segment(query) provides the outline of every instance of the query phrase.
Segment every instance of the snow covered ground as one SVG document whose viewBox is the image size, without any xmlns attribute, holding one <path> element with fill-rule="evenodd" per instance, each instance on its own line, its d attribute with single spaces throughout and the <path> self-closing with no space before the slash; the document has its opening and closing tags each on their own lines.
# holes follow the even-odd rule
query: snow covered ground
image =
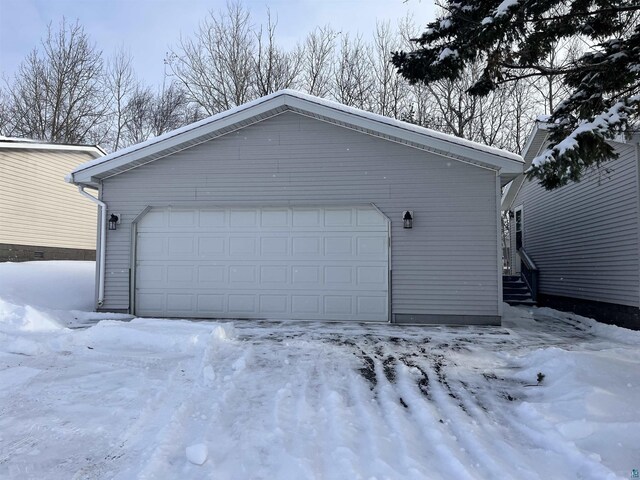
<svg viewBox="0 0 640 480">
<path fill-rule="evenodd" d="M 93 271 L 91 263 L 43 262 L 0 266 L 0 479 L 307 479 L 453 479 L 594 479 L 629 478 L 640 465 L 640 333 L 599 324 L 584 318 L 547 309 L 506 308 L 503 328 L 443 328 L 364 324 L 231 321 L 206 322 L 154 319 L 123 320 L 91 312 Z M 538 386 L 538 372 L 545 376 Z"/>
</svg>

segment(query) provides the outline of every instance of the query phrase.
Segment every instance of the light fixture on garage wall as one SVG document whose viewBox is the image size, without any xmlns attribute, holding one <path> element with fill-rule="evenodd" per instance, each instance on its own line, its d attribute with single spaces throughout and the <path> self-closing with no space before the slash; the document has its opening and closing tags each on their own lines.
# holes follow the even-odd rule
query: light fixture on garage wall
<svg viewBox="0 0 640 480">
<path fill-rule="evenodd" d="M 413 211 L 408 211 L 408 210 L 403 212 L 403 228 L 410 229 L 412 228 L 413 224 Z"/>
<path fill-rule="evenodd" d="M 117 228 L 117 224 L 120 223 L 120 216 L 112 213 L 109 218 L 108 223 L 108 229 L 111 230 L 116 230 Z"/>
</svg>

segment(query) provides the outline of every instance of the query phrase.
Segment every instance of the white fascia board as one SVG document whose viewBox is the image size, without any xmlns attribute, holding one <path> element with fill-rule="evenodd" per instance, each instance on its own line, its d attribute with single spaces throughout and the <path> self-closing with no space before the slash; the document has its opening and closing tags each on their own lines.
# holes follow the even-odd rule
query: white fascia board
<svg viewBox="0 0 640 480">
<path fill-rule="evenodd" d="M 528 139 L 522 155 L 525 160 L 523 166 L 525 170 L 529 168 L 533 160 L 539 153 L 545 145 L 544 141 L 540 142 L 537 151 L 533 152 L 532 149 L 535 141 L 540 140 L 541 136 L 546 138 L 548 134 L 548 124 L 541 122 L 536 122 Z M 511 183 L 509 187 L 505 192 L 502 199 L 501 205 L 502 211 L 510 210 L 526 179 L 526 175 L 521 172 Z"/>
<path fill-rule="evenodd" d="M 121 168 L 132 162 L 170 149 L 197 139 L 203 136 L 225 128 L 234 124 L 243 122 L 253 117 L 258 116 L 285 104 L 283 98 L 270 98 L 259 104 L 240 110 L 235 111 L 230 115 L 212 120 L 204 124 L 195 124 L 188 128 L 179 129 L 164 136 L 158 137 L 147 142 L 133 146 L 130 152 L 120 151 L 103 158 L 97 163 L 87 166 L 82 165 L 72 172 L 72 182 L 78 184 L 95 184 L 97 175 L 106 171 Z"/>
<path fill-rule="evenodd" d="M 414 126 L 392 119 L 346 107 L 331 105 L 335 102 L 325 102 L 319 103 L 296 95 L 290 97 L 287 105 L 314 114 L 327 117 L 333 120 L 377 133 L 381 135 L 399 139 L 422 146 L 434 151 L 443 153 L 453 157 L 460 157 L 500 171 L 501 174 L 522 174 L 524 162 L 519 155 L 456 138 L 440 138 L 451 136 L 431 131 L 422 127 Z"/>
<path fill-rule="evenodd" d="M 125 168 L 130 163 L 191 142 L 220 130 L 246 121 L 280 107 L 286 106 L 326 118 L 336 122 L 371 131 L 380 135 L 398 139 L 423 146 L 427 149 L 463 159 L 499 171 L 502 176 L 513 177 L 523 172 L 523 160 L 519 155 L 430 130 L 403 122 L 290 90 L 283 90 L 168 133 L 164 135 L 79 166 L 72 173 L 72 183 L 91 185 L 96 184 L 96 178 L 108 171 Z"/>
<path fill-rule="evenodd" d="M 503 195 L 501 203 L 501 207 L 502 211 L 510 210 L 513 202 L 515 199 L 526 177 L 523 173 L 517 177 L 509 184 L 508 188 Z"/>
<path fill-rule="evenodd" d="M 42 150 L 55 151 L 65 151 L 82 152 L 87 153 L 96 159 L 104 156 L 107 153 L 98 146 L 88 146 L 74 145 L 54 144 L 38 143 L 34 141 L 14 142 L 15 141 L 5 142 L 0 141 L 0 149 Z"/>
</svg>

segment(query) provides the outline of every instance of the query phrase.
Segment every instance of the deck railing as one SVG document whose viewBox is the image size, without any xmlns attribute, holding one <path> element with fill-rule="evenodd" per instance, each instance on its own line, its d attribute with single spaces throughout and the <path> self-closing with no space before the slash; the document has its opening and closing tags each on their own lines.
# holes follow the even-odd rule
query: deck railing
<svg viewBox="0 0 640 480">
<path fill-rule="evenodd" d="M 533 261 L 524 249 L 520 247 L 519 252 L 521 260 L 521 273 L 523 279 L 531 291 L 532 300 L 537 302 L 539 270 Z"/>
</svg>

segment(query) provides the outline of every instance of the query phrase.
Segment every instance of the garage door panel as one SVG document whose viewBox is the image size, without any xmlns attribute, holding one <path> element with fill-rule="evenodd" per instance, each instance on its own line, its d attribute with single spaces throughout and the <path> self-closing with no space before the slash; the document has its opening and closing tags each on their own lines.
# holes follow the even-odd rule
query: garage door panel
<svg viewBox="0 0 640 480">
<path fill-rule="evenodd" d="M 263 209 L 261 213 L 261 226 L 266 228 L 281 227 L 286 227 L 290 226 L 290 213 L 288 209 Z"/>
<path fill-rule="evenodd" d="M 373 208 L 359 207 L 338 207 L 316 208 L 303 207 L 233 208 L 213 208 L 151 210 L 141 221 L 138 227 L 136 266 L 136 314 L 193 317 L 271 318 L 386 321 L 388 317 L 388 220 Z"/>
<path fill-rule="evenodd" d="M 136 304 L 139 314 L 146 315 L 162 315 L 166 313 L 165 297 L 165 293 L 153 293 L 141 291 L 137 293 L 136 300 Z"/>
<path fill-rule="evenodd" d="M 362 209 L 357 209 L 356 220 L 357 218 L 356 225 L 359 226 L 376 226 L 382 229 L 386 228 L 387 223 L 386 219 L 375 210 L 373 209 Z"/>
<path fill-rule="evenodd" d="M 292 257 L 307 256 L 311 255 L 316 256 L 320 256 L 320 240 L 318 237 L 310 236 L 298 236 L 292 238 Z"/>
<path fill-rule="evenodd" d="M 136 280 L 138 285 L 143 284 L 148 287 L 156 288 L 159 287 L 163 287 L 166 285 L 165 272 L 166 267 L 161 265 L 140 265 L 136 271 Z"/>
<path fill-rule="evenodd" d="M 202 315 L 213 316 L 222 314 L 226 311 L 225 304 L 225 296 L 220 294 L 201 294 L 197 296 L 197 313 Z"/>
<path fill-rule="evenodd" d="M 329 256 L 343 255 L 352 256 L 354 249 L 354 244 L 352 236 L 342 236 L 340 237 L 324 237 L 324 255 Z"/>
<path fill-rule="evenodd" d="M 187 258 L 192 258 L 195 252 L 194 248 L 195 240 L 192 235 L 188 237 L 170 237 L 168 240 L 168 259 Z"/>
<path fill-rule="evenodd" d="M 210 284 L 220 284 L 221 287 L 226 282 L 225 277 L 226 267 L 219 265 L 199 265 L 198 268 L 198 282 L 202 284 L 208 284 L 208 286 L 213 286 Z"/>
<path fill-rule="evenodd" d="M 146 229 L 150 230 L 154 230 L 158 228 L 166 227 L 168 222 L 167 223 L 168 212 L 160 210 L 153 210 L 148 212 L 147 212 L 144 218 L 144 225 L 140 225 L 138 229 L 139 232 L 142 232 Z"/>
<path fill-rule="evenodd" d="M 262 258 L 266 258 L 270 257 L 277 258 L 281 258 L 289 255 L 289 237 L 262 237 L 260 240 L 260 254 Z"/>
<path fill-rule="evenodd" d="M 344 316 L 352 315 L 353 311 L 353 297 L 344 295 L 326 295 L 324 298 L 324 310 L 325 314 L 334 315 L 346 315 Z"/>
<path fill-rule="evenodd" d="M 292 274 L 293 284 L 306 284 L 304 288 L 309 288 L 310 284 L 313 286 L 320 286 L 320 268 L 317 266 L 311 266 L 297 265 L 292 267 Z"/>
<path fill-rule="evenodd" d="M 172 209 L 169 213 L 169 227 L 175 228 L 190 227 L 194 227 L 196 224 L 196 218 L 197 212 L 193 210 L 174 210 Z"/>
<path fill-rule="evenodd" d="M 324 268 L 325 282 L 330 285 L 342 285 L 342 286 L 351 284 L 353 280 L 352 267 L 348 266 L 325 266 Z"/>
<path fill-rule="evenodd" d="M 252 237 L 231 237 L 229 240 L 229 255 L 238 255 L 247 256 L 245 255 L 255 256 L 257 252 L 256 247 L 256 238 Z"/>
<path fill-rule="evenodd" d="M 386 299 L 378 297 L 368 296 L 358 296 L 357 299 L 357 313 L 367 315 L 376 315 L 384 313 L 386 310 Z"/>
<path fill-rule="evenodd" d="M 255 266 L 251 265 L 235 265 L 229 267 L 229 282 L 233 284 L 234 283 L 245 283 L 256 284 L 256 270 Z"/>
<path fill-rule="evenodd" d="M 228 309 L 229 313 L 252 314 L 257 313 L 256 304 L 256 295 L 252 294 L 228 294 Z"/>
<path fill-rule="evenodd" d="M 226 219 L 225 210 L 220 210 L 204 209 L 199 211 L 199 220 L 198 225 L 201 227 L 226 227 Z"/>
<path fill-rule="evenodd" d="M 231 210 L 230 212 L 229 227 L 253 227 L 257 226 L 257 212 L 253 210 Z"/>
<path fill-rule="evenodd" d="M 387 242 L 386 238 L 382 238 L 379 236 L 359 236 L 356 240 L 357 250 L 356 254 L 360 257 L 368 256 L 371 257 L 380 258 L 380 255 L 385 254 L 387 249 Z"/>
<path fill-rule="evenodd" d="M 186 316 L 185 313 L 195 313 L 194 308 L 194 295 L 189 293 L 168 293 L 166 298 L 167 312 L 168 314 L 173 315 Z"/>
<path fill-rule="evenodd" d="M 222 254 L 226 253 L 226 245 L 225 238 L 221 237 L 201 236 L 198 239 L 198 256 L 202 258 L 213 257 L 217 257 Z"/>
<path fill-rule="evenodd" d="M 275 314 L 282 315 L 288 313 L 288 303 L 289 299 L 288 295 L 280 294 L 268 294 L 266 295 L 260 295 L 259 298 L 260 306 L 259 311 L 264 314 Z"/>
<path fill-rule="evenodd" d="M 176 283 L 184 285 L 190 286 L 194 284 L 194 271 L 195 267 L 192 265 L 171 265 L 167 267 L 167 282 L 170 284 Z"/>
<path fill-rule="evenodd" d="M 320 299 L 318 295 L 292 295 L 292 315 L 320 315 Z"/>
<path fill-rule="evenodd" d="M 359 285 L 367 285 L 370 289 L 373 284 L 382 287 L 386 286 L 387 280 L 387 271 L 385 267 L 381 266 L 362 266 L 357 268 L 357 281 Z"/>
<path fill-rule="evenodd" d="M 286 265 L 264 265 L 260 267 L 260 282 L 263 284 L 272 284 L 285 285 L 288 283 L 289 273 L 288 275 L 289 267 Z"/>
<path fill-rule="evenodd" d="M 293 227 L 317 227 L 321 226 L 321 213 L 320 209 L 296 209 L 293 211 L 292 222 Z"/>
<path fill-rule="evenodd" d="M 324 210 L 324 227 L 351 227 L 353 224 L 353 213 L 352 209 L 348 209 L 342 208 L 339 209 L 335 208 L 329 208 Z"/>
<path fill-rule="evenodd" d="M 167 246 L 167 239 L 165 238 L 151 236 L 150 234 L 139 234 L 137 242 L 138 250 L 138 260 L 147 260 L 162 259 L 166 258 Z"/>
</svg>

